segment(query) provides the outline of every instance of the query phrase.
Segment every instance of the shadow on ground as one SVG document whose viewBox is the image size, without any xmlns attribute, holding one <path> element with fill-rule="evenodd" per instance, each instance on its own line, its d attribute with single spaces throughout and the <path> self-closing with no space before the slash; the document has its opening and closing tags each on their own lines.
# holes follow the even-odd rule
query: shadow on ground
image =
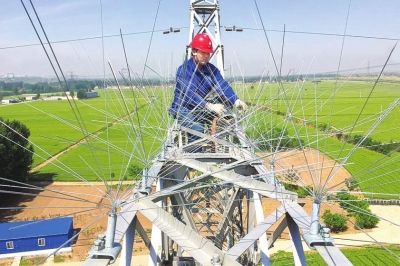
<svg viewBox="0 0 400 266">
<path fill-rule="evenodd" d="M 26 206 L 25 203 L 30 202 L 41 192 L 48 186 L 52 184 L 53 180 L 57 175 L 54 173 L 33 173 L 28 177 L 28 181 L 24 182 L 17 183 L 12 181 L 0 180 L 0 187 L 1 185 L 0 194 L 0 208 L 2 208 L 0 212 L 0 222 L 6 222 L 14 220 L 16 215 L 23 211 L 23 208 Z"/>
</svg>

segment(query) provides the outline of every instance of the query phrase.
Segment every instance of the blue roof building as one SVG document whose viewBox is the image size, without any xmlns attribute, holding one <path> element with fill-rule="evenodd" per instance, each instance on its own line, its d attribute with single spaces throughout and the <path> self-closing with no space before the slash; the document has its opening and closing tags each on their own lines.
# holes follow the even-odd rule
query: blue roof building
<svg viewBox="0 0 400 266">
<path fill-rule="evenodd" d="M 53 250 L 57 249 L 66 242 L 73 236 L 73 221 L 72 217 L 62 217 L 64 218 L 59 218 L 44 220 L 26 221 L 18 222 L 0 223 L 0 258 L 32 255 L 47 254 Z M 71 249 L 71 243 L 64 245 L 61 252 L 70 251 Z"/>
</svg>

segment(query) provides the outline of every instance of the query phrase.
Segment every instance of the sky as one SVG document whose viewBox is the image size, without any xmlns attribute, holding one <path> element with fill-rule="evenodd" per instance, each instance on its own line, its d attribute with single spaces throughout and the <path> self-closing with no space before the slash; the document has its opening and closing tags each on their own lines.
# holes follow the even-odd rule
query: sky
<svg viewBox="0 0 400 266">
<path fill-rule="evenodd" d="M 358 69 L 362 72 L 376 72 L 380 69 L 373 66 L 383 65 L 400 35 L 400 0 L 377 1 L 367 0 L 338 0 L 332 1 L 310 0 L 257 0 L 261 18 L 259 18 L 254 0 L 220 0 L 221 36 L 225 51 L 225 75 L 238 78 L 253 75 L 276 75 L 276 68 L 273 58 L 280 67 L 284 25 L 286 30 L 282 61 L 282 74 L 311 74 L 330 72 L 334 73 L 338 70 Z M 133 72 L 148 77 L 171 78 L 183 60 L 188 39 L 189 13 L 189 0 L 150 0 L 144 1 L 124 0 L 33 0 L 38 13 L 51 42 L 74 40 L 54 44 L 54 49 L 64 72 L 71 76 L 103 78 L 103 72 L 110 76 L 109 62 L 115 71 L 122 71 L 126 66 L 119 31 L 123 31 L 128 60 Z M 53 72 L 20 1 L 0 0 L 0 77 L 9 76 L 52 76 Z M 400 55 L 399 46 L 390 57 L 388 71 L 399 71 Z M 310 33 L 344 34 L 350 35 L 378 37 L 383 39 L 323 35 Z M 224 27 L 233 25 L 244 28 L 244 32 L 225 32 Z M 168 27 L 180 28 L 181 32 L 172 34 L 161 34 Z M 102 25 L 104 36 L 115 35 L 104 39 L 104 52 L 105 64 L 103 64 Z M 262 26 L 263 23 L 271 47 L 270 51 Z M 146 58 L 149 68 L 143 69 Z M 153 24 L 156 31 L 151 35 Z M 29 9 L 29 0 L 24 0 Z M 75 39 L 93 38 L 88 40 Z M 158 4 L 159 11 L 156 17 Z"/>
</svg>

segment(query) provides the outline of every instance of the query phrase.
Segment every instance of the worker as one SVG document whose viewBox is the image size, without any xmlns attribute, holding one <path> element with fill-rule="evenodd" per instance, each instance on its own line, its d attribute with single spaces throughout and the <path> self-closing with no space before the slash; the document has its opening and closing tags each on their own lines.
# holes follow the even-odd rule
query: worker
<svg viewBox="0 0 400 266">
<path fill-rule="evenodd" d="M 195 36 L 190 44 L 191 52 L 191 58 L 187 60 L 178 68 L 176 76 L 176 84 L 173 102 L 170 111 L 171 116 L 178 119 L 178 122 L 183 126 L 199 132 L 204 133 L 205 125 L 209 125 L 214 117 L 220 116 L 229 108 L 235 107 L 239 110 L 246 111 L 247 107 L 246 103 L 238 98 L 231 87 L 226 80 L 224 80 L 218 68 L 209 62 L 210 57 L 213 52 L 212 42 L 209 36 L 205 33 L 200 33 Z M 201 138 L 189 133 L 188 141 L 189 143 Z"/>
</svg>

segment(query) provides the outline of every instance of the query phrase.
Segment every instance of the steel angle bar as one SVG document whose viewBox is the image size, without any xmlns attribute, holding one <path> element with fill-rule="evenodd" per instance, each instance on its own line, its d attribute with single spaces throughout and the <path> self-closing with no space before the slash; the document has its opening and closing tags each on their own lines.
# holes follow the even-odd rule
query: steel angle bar
<svg viewBox="0 0 400 266">
<path fill-rule="evenodd" d="M 122 243 L 122 248 L 120 256 L 120 261 L 119 265 L 122 266 L 130 266 L 131 264 L 134 249 L 133 246 L 135 239 L 135 234 L 136 228 L 137 218 L 135 218 L 128 228 L 124 236 Z"/>
<path fill-rule="evenodd" d="M 280 219 L 278 219 L 276 228 L 273 233 L 269 239 L 268 243 L 268 247 L 271 247 L 279 237 L 288 225 L 287 224 L 287 220 L 285 219 L 278 220 Z"/>
<path fill-rule="evenodd" d="M 224 211 L 222 219 L 219 224 L 216 231 L 215 236 L 216 241 L 219 248 L 222 248 L 223 242 L 223 238 L 230 218 L 234 210 L 237 205 L 237 202 L 240 196 L 239 190 L 237 189 L 231 196 L 228 202 Z"/>
<path fill-rule="evenodd" d="M 142 183 L 144 183 L 144 185 L 143 189 L 148 193 L 150 193 L 152 184 L 157 180 L 159 172 L 165 164 L 166 163 L 159 161 L 155 161 L 157 162 L 154 162 L 148 171 L 146 176 L 143 177 Z"/>
<path fill-rule="evenodd" d="M 240 256 L 252 245 L 275 223 L 286 213 L 284 207 L 280 206 L 274 212 L 264 219 L 264 221 L 260 223 L 256 226 L 245 236 L 236 244 L 231 248 L 227 252 L 225 256 L 236 260 Z"/>
<path fill-rule="evenodd" d="M 166 197 L 168 197 L 175 193 L 179 190 L 187 189 L 193 187 L 194 190 L 200 182 L 203 182 L 210 178 L 210 173 L 205 172 L 205 173 L 195 178 L 189 180 L 185 180 L 185 182 L 169 187 L 163 189 L 162 192 L 159 192 L 154 195 L 150 195 L 147 197 L 155 202 L 160 200 Z M 231 169 L 235 167 L 239 164 L 243 162 L 244 161 L 237 161 L 224 166 L 225 167 L 221 170 Z M 174 161 L 180 164 L 181 164 L 178 159 Z"/>
<path fill-rule="evenodd" d="M 340 250 L 340 249 L 335 246 L 328 246 L 316 245 L 314 246 L 318 252 L 324 260 L 329 266 L 334 266 L 338 265 L 342 266 L 353 265 L 343 254 Z"/>
<path fill-rule="evenodd" d="M 252 148 L 252 149 L 256 148 L 256 144 L 255 146 L 246 136 L 243 129 L 241 128 L 239 124 L 236 124 L 236 126 L 234 132 L 237 137 L 238 137 L 239 141 L 241 144 L 243 148 Z"/>
<path fill-rule="evenodd" d="M 297 225 L 302 231 L 303 234 L 308 233 L 310 229 L 311 219 L 310 217 L 304 210 L 301 206 L 294 202 L 286 201 L 284 201 L 284 206 L 287 212 Z"/>
<path fill-rule="evenodd" d="M 181 127 L 181 130 L 191 134 L 202 138 L 183 147 L 183 149 L 197 144 L 198 143 L 204 142 L 206 140 L 212 141 L 224 146 L 228 146 L 236 149 L 238 154 L 240 152 L 242 151 L 236 147 L 235 146 L 234 144 L 230 142 L 216 137 L 211 135 L 202 133 L 189 128 L 183 127 Z"/>
<path fill-rule="evenodd" d="M 140 220 L 136 220 L 136 232 L 138 232 L 144 243 L 147 248 L 150 248 L 151 246 L 151 241 L 145 230 L 142 225 L 139 221 Z"/>
<path fill-rule="evenodd" d="M 137 211 L 135 210 L 132 211 L 133 207 L 133 203 L 129 203 L 125 205 L 121 208 L 121 209 L 117 216 L 116 228 L 115 235 L 115 242 L 120 242 L 128 229 L 130 225 L 134 220 L 136 216 Z"/>
<path fill-rule="evenodd" d="M 203 265 L 213 265 L 212 262 L 218 255 L 221 261 L 223 258 L 223 265 L 239 266 L 240 264 L 234 260 L 229 258 L 225 259 L 222 251 L 215 246 L 212 242 L 205 237 L 202 236 L 192 229 L 190 225 L 186 225 L 161 208 L 151 200 L 145 199 L 139 201 L 135 204 L 143 215 L 148 219 L 158 228 L 189 254 L 197 261 Z"/>
<path fill-rule="evenodd" d="M 151 241 L 149 250 L 149 254 L 148 259 L 149 257 L 148 265 L 151 266 L 155 266 L 161 263 L 160 257 L 164 256 L 163 255 L 162 236 L 161 230 L 156 226 L 152 223 L 151 237 Z M 161 182 L 157 182 L 156 189 L 157 193 L 161 188 Z M 157 203 L 153 205 L 157 208 L 161 208 L 162 204 L 162 202 L 157 202 Z"/>
<path fill-rule="evenodd" d="M 203 153 L 185 153 L 177 154 L 170 158 L 168 159 L 173 159 L 175 160 L 184 158 L 191 159 L 231 159 L 238 160 L 242 159 L 234 153 L 214 153 L 207 152 Z"/>
<path fill-rule="evenodd" d="M 261 266 L 268 266 L 270 265 L 269 254 L 269 250 L 268 240 L 266 232 L 260 236 L 258 244 L 258 248 L 257 252 L 260 256 Z M 262 197 L 258 194 L 257 193 L 253 195 L 254 199 L 255 213 L 257 224 L 261 223 L 264 219 L 265 218 L 262 203 Z"/>
<path fill-rule="evenodd" d="M 196 226 L 192 216 L 191 213 L 188 208 L 187 208 L 189 204 L 188 203 L 182 194 L 183 193 L 179 193 L 175 195 L 175 198 L 179 206 L 182 206 L 183 212 L 183 218 L 186 224 L 191 226 L 192 229 L 196 229 Z"/>
<path fill-rule="evenodd" d="M 315 247 L 324 260 L 328 265 L 352 265 L 350 261 L 344 256 L 340 249 L 336 247 L 330 242 L 325 245 L 316 245 L 312 246 Z M 301 206 L 293 202 L 285 201 L 284 206 L 287 212 L 293 220 L 296 225 L 302 230 L 303 235 L 309 232 L 311 223 L 311 219 Z"/>
<path fill-rule="evenodd" d="M 296 223 L 287 212 L 285 221 L 286 220 L 288 225 L 289 233 L 291 239 L 292 245 L 292 250 L 294 262 L 296 266 L 298 265 L 302 265 L 303 266 L 307 265 L 301 239 L 301 234 L 299 228 L 299 227 Z"/>
<path fill-rule="evenodd" d="M 148 196 L 148 198 L 153 200 L 155 202 L 159 201 L 163 199 L 172 195 L 173 194 L 179 193 L 181 192 L 176 192 L 186 189 L 191 188 L 195 189 L 199 182 L 202 182 L 210 178 L 210 174 L 204 174 L 196 178 L 189 180 L 185 180 L 187 181 L 166 188 L 161 191 L 163 192 L 157 193 L 158 194 Z"/>
<path fill-rule="evenodd" d="M 192 159 L 180 159 L 175 161 L 189 167 L 206 173 L 220 179 L 231 183 L 242 188 L 247 189 L 264 196 L 275 199 L 280 200 L 297 200 L 297 194 L 293 192 L 287 191 L 283 189 L 278 192 L 276 186 L 260 181 L 251 178 L 246 176 L 241 175 L 225 170 L 221 171 L 219 167 L 211 165 Z"/>
<path fill-rule="evenodd" d="M 136 232 L 138 232 L 143 241 L 145 245 L 149 250 L 151 254 L 156 254 L 155 250 L 152 250 L 153 248 L 151 241 L 145 230 L 137 218 L 136 221 L 136 228 L 135 226 Z M 161 261 L 159 257 L 156 257 L 157 261 Z"/>
</svg>

